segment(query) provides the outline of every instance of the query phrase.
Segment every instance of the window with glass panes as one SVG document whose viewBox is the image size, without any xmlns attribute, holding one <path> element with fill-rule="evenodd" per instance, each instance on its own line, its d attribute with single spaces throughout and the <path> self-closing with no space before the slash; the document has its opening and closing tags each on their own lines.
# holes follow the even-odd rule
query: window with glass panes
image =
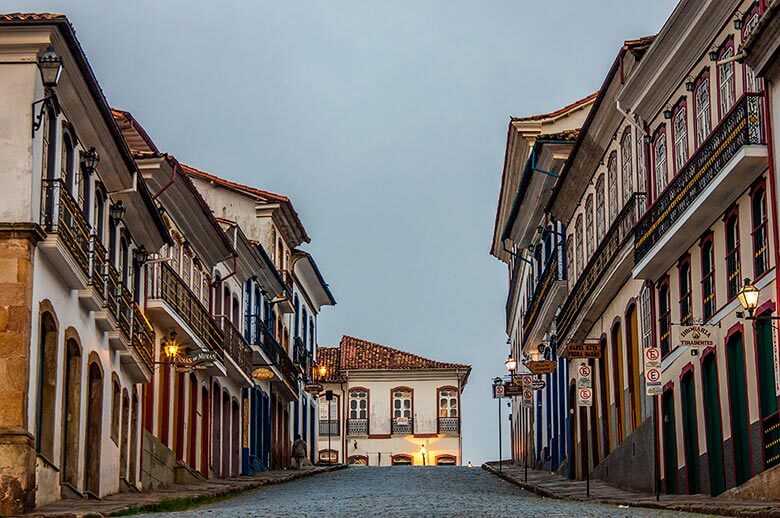
<svg viewBox="0 0 780 518">
<path fill-rule="evenodd" d="M 752 235 L 753 247 L 754 277 L 758 277 L 768 270 L 767 225 L 766 191 L 762 185 L 752 193 L 751 197 L 752 213 L 752 225 L 753 223 Z"/>
<path fill-rule="evenodd" d="M 679 272 L 679 288 L 680 322 L 684 325 L 688 325 L 692 323 L 693 316 L 692 313 L 692 300 L 691 277 L 690 261 L 687 259 L 680 263 L 678 268 Z"/>
<path fill-rule="evenodd" d="M 656 139 L 654 146 L 654 170 L 655 178 L 656 198 L 662 193 L 668 181 L 667 174 L 666 136 L 662 132 Z"/>
<path fill-rule="evenodd" d="M 734 61 L 718 66 L 720 110 L 721 117 L 725 116 L 734 104 L 735 96 Z M 728 48 L 719 56 L 719 61 L 727 60 L 733 56 L 733 48 Z"/>
<path fill-rule="evenodd" d="M 637 185 L 637 192 L 643 193 L 647 193 L 646 174 L 645 151 L 645 144 L 642 140 L 637 139 Z M 643 212 L 646 208 L 647 196 L 638 199 L 640 211 Z"/>
<path fill-rule="evenodd" d="M 573 243 L 573 237 L 570 233 L 567 238 L 566 245 L 566 256 L 567 274 L 571 280 L 576 279 L 577 272 L 575 270 L 574 266 Z"/>
<path fill-rule="evenodd" d="M 702 292 L 703 320 L 706 322 L 714 315 L 716 306 L 715 281 L 715 266 L 714 247 L 711 235 L 701 244 L 702 270 Z"/>
<path fill-rule="evenodd" d="M 443 389 L 439 391 L 439 418 L 458 417 L 458 399 L 456 390 L 452 389 Z"/>
<path fill-rule="evenodd" d="M 576 241 L 575 246 L 576 262 L 576 266 L 578 273 L 582 272 L 583 268 L 583 218 L 581 213 L 576 219 L 575 230 L 575 239 Z"/>
<path fill-rule="evenodd" d="M 644 348 L 651 347 L 652 343 L 652 317 L 651 294 L 651 290 L 650 286 L 645 286 L 642 291 L 640 297 L 640 306 L 642 326 L 642 347 Z"/>
<path fill-rule="evenodd" d="M 191 257 L 189 251 L 185 245 L 182 252 L 181 275 L 184 282 L 186 286 L 190 287 L 191 275 Z"/>
<path fill-rule="evenodd" d="M 684 165 L 688 158 L 687 127 L 687 111 L 684 105 L 682 105 L 675 112 L 673 121 L 674 133 L 674 144 L 675 166 L 675 171 L 679 171 Z"/>
<path fill-rule="evenodd" d="M 631 132 L 629 127 L 624 133 L 621 142 L 621 159 L 622 171 L 623 193 L 623 199 L 625 203 L 630 198 L 633 193 L 632 151 L 632 145 Z"/>
<path fill-rule="evenodd" d="M 741 279 L 739 249 L 739 231 L 738 218 L 736 214 L 731 214 L 726 221 L 726 257 L 727 279 L 727 295 L 729 300 L 735 297 L 741 288 Z"/>
<path fill-rule="evenodd" d="M 585 231 L 587 252 L 590 257 L 594 247 L 593 208 L 593 195 L 588 195 L 585 206 Z"/>
<path fill-rule="evenodd" d="M 659 323 L 660 344 L 662 355 L 667 354 L 670 350 L 670 330 L 671 324 L 670 297 L 668 281 L 663 281 L 658 289 L 659 311 L 658 325 Z"/>
<path fill-rule="evenodd" d="M 605 233 L 605 204 L 604 181 L 604 175 L 600 174 L 596 182 L 596 240 L 600 243 Z"/>
<path fill-rule="evenodd" d="M 412 418 L 412 392 L 406 389 L 395 389 L 393 392 L 393 419 L 402 418 Z"/>
<path fill-rule="evenodd" d="M 367 419 L 368 395 L 367 391 L 363 390 L 352 390 L 349 394 L 349 419 Z"/>
<path fill-rule="evenodd" d="M 711 128 L 710 95 L 709 82 L 709 77 L 703 77 L 696 87 L 695 96 L 696 124 L 697 146 L 700 146 L 709 135 Z"/>
<path fill-rule="evenodd" d="M 742 41 L 744 42 L 750 34 L 754 31 L 760 20 L 760 16 L 758 10 L 758 6 L 756 6 L 751 14 L 748 15 L 747 21 L 743 22 L 742 37 Z M 760 82 L 755 73 L 749 66 L 745 65 L 746 91 L 750 93 L 755 93 L 760 92 L 762 88 Z"/>
<path fill-rule="evenodd" d="M 619 197 L 618 190 L 617 152 L 613 152 L 610 156 L 608 163 L 608 185 L 609 207 L 609 221 L 610 223 L 615 220 L 618 212 L 618 201 Z"/>
</svg>

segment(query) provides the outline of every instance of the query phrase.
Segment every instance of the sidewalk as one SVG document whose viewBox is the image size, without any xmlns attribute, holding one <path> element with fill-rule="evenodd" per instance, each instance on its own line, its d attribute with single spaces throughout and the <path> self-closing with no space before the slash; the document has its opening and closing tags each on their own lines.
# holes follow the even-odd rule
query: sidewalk
<svg viewBox="0 0 780 518">
<path fill-rule="evenodd" d="M 345 464 L 325 467 L 316 467 L 299 471 L 270 471 L 251 476 L 223 479 L 213 479 L 196 484 L 184 485 L 174 485 L 154 491 L 134 493 L 120 493 L 108 496 L 100 500 L 61 500 L 44 506 L 25 516 L 37 517 L 79 518 L 86 517 L 115 516 L 138 510 L 138 511 L 155 512 L 163 503 L 163 507 L 176 506 L 179 511 L 187 506 L 233 495 L 268 485 L 284 483 L 318 474 L 325 473 L 345 468 Z"/>
<path fill-rule="evenodd" d="M 482 465 L 482 468 L 526 490 L 548 498 L 595 502 L 607 504 L 690 512 L 714 515 L 752 517 L 780 517 L 780 503 L 754 500 L 736 500 L 698 495 L 660 495 L 660 501 L 656 501 L 654 495 L 621 489 L 600 480 L 590 479 L 590 499 L 586 498 L 586 482 L 573 480 L 548 472 L 528 469 L 528 483 L 524 482 L 525 471 L 522 466 L 503 464 L 503 472 L 498 472 L 498 462 L 490 462 Z"/>
</svg>

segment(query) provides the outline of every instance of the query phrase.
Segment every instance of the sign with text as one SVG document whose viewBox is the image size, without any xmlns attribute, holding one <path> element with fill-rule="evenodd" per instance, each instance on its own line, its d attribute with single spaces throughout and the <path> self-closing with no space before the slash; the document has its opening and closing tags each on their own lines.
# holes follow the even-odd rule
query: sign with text
<svg viewBox="0 0 780 518">
<path fill-rule="evenodd" d="M 526 364 L 527 368 L 534 374 L 549 374 L 555 371 L 557 364 L 555 361 L 547 360 L 540 360 L 536 361 L 531 361 Z"/>
<path fill-rule="evenodd" d="M 714 347 L 718 339 L 719 326 L 694 324 L 694 325 L 675 325 L 672 325 L 672 341 L 684 347 L 699 348 Z"/>
<path fill-rule="evenodd" d="M 543 380 L 539 379 L 535 379 L 532 384 L 531 386 L 532 390 L 541 390 L 545 388 L 547 383 Z"/>
<path fill-rule="evenodd" d="M 593 400 L 593 393 L 591 388 L 584 387 L 577 389 L 577 405 L 581 407 L 588 407 L 592 406 Z"/>
<path fill-rule="evenodd" d="M 601 347 L 599 342 L 568 342 L 564 356 L 570 359 L 583 358 L 592 358 L 596 359 L 601 357 Z"/>
<path fill-rule="evenodd" d="M 661 352 L 659 347 L 648 347 L 644 349 L 644 368 L 645 378 L 646 394 L 652 396 L 659 395 L 662 393 L 661 370 Z"/>
<path fill-rule="evenodd" d="M 581 363 L 577 368 L 577 388 L 592 388 L 592 369 L 589 365 L 585 363 Z"/>
</svg>

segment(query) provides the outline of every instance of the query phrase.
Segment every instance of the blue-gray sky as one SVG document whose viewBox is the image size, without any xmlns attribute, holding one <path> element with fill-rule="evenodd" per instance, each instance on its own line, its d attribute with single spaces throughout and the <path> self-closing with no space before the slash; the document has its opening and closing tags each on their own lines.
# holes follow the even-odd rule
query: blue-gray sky
<svg viewBox="0 0 780 518">
<path fill-rule="evenodd" d="M 676 4 L 676 0 L 626 0 L 535 2 L 528 0 L 378 2 L 362 0 L 237 1 L 233 0 L 33 1 L 5 0 L 2 11 L 47 11 L 68 14 L 110 104 L 133 112 L 158 145 L 182 161 L 224 177 L 290 195 L 313 241 L 309 246 L 339 303 L 323 311 L 319 323 L 319 345 L 335 345 L 342 334 L 350 334 L 438 359 L 472 364 L 473 370 L 463 398 L 464 460 L 477 463 L 497 456 L 497 409 L 489 394 L 490 378 L 502 372 L 507 351 L 504 318 L 507 277 L 505 266 L 488 255 L 503 161 L 508 116 L 547 112 L 598 89 L 623 40 L 657 32 Z"/>
</svg>

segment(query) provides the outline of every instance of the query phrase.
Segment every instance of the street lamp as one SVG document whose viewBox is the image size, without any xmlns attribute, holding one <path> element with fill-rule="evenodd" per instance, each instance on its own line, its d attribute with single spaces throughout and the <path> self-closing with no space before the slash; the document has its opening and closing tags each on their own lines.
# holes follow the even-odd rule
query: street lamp
<svg viewBox="0 0 780 518">
<path fill-rule="evenodd" d="M 166 356 L 172 361 L 177 357 L 178 353 L 180 347 L 176 340 L 177 333 L 175 331 L 171 331 L 168 339 L 165 344 L 164 349 Z"/>
<path fill-rule="evenodd" d="M 87 152 L 83 154 L 82 158 L 86 171 L 90 174 L 94 173 L 98 164 L 100 160 L 100 156 L 94 147 L 91 147 Z"/>
<path fill-rule="evenodd" d="M 751 282 L 751 279 L 745 277 L 743 289 L 736 295 L 742 307 L 748 312 L 748 319 L 753 318 L 753 314 L 758 305 L 759 291 Z"/>
<path fill-rule="evenodd" d="M 63 67 L 62 62 L 62 58 L 58 56 L 52 48 L 49 48 L 38 57 L 38 66 L 44 88 L 52 88 L 57 86 Z"/>
<path fill-rule="evenodd" d="M 110 211 L 110 215 L 112 219 L 116 222 L 120 221 L 123 217 L 126 211 L 126 208 L 121 200 L 111 205 Z"/>
<path fill-rule="evenodd" d="M 420 451 L 422 458 L 423 462 L 423 466 L 426 466 L 426 458 L 427 450 L 424 444 L 421 444 Z"/>
<path fill-rule="evenodd" d="M 502 420 L 501 415 L 501 397 L 497 397 L 498 403 L 498 435 L 499 457 L 499 471 L 502 472 L 502 439 L 501 424 Z M 493 379 L 494 389 L 503 384 L 503 381 L 501 377 L 497 377 Z"/>
<path fill-rule="evenodd" d="M 323 380 L 327 374 L 327 368 L 325 365 L 321 365 L 318 367 L 318 371 L 319 379 Z"/>
<path fill-rule="evenodd" d="M 512 381 L 514 378 L 517 367 L 517 360 L 511 356 L 511 353 L 507 358 L 505 362 L 505 365 L 510 374 Z"/>
</svg>

